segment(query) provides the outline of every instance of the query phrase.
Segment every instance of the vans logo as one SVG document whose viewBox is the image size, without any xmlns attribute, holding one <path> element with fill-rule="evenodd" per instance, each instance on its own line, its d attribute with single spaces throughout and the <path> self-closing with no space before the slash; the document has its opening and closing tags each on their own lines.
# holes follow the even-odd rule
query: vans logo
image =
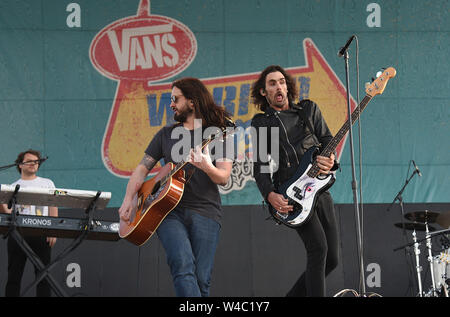
<svg viewBox="0 0 450 317">
<path fill-rule="evenodd" d="M 106 77 L 116 80 L 147 81 L 157 81 L 172 77 L 186 69 L 192 62 L 196 55 L 197 49 L 196 39 L 191 30 L 182 23 L 169 17 L 149 14 L 148 1 L 141 1 L 138 11 L 138 15 L 121 19 L 107 26 L 97 34 L 91 44 L 90 51 L 90 59 L 96 69 Z"/>
</svg>

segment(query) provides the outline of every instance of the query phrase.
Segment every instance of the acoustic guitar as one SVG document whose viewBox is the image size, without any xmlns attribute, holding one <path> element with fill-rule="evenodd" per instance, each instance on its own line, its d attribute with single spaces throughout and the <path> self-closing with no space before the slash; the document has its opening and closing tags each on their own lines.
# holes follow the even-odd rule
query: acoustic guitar
<svg viewBox="0 0 450 317">
<path fill-rule="evenodd" d="M 186 180 L 185 172 L 182 168 L 188 163 L 186 158 L 176 165 L 170 162 L 163 166 L 157 174 L 149 180 L 145 181 L 133 199 L 133 206 L 130 217 L 129 223 L 120 219 L 119 236 L 127 240 L 136 245 L 141 245 L 151 238 L 154 233 L 164 219 L 178 204 L 182 197 Z M 231 134 L 232 130 L 224 128 L 217 133 L 202 141 L 201 148 L 202 150 L 215 139 L 217 141 L 224 140 L 226 136 Z"/>
</svg>

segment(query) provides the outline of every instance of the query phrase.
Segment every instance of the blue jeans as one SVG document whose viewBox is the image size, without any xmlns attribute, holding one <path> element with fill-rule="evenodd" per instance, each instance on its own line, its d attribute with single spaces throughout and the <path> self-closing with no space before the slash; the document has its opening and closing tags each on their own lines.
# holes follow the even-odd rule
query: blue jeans
<svg viewBox="0 0 450 317">
<path fill-rule="evenodd" d="M 177 207 L 167 216 L 157 229 L 157 234 L 166 252 L 167 262 L 171 272 L 176 295 L 180 297 L 204 297 L 209 295 L 211 274 L 214 262 L 215 251 L 219 240 L 220 224 L 214 220 L 200 215 L 193 211 L 185 208 Z"/>
</svg>

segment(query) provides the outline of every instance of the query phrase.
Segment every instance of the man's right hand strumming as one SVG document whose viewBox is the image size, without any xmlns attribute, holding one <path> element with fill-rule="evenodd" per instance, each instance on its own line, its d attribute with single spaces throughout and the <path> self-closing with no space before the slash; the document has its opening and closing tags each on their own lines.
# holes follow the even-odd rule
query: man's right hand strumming
<svg viewBox="0 0 450 317">
<path fill-rule="evenodd" d="M 288 199 L 287 199 L 282 195 L 272 191 L 268 194 L 267 199 L 273 208 L 275 208 L 278 212 L 283 213 L 287 213 L 293 210 L 293 206 L 288 204 Z"/>
<path fill-rule="evenodd" d="M 132 209 L 132 200 L 130 199 L 124 199 L 124 200 L 121 206 L 118 211 L 120 217 L 120 221 L 121 220 L 125 222 L 129 222 Z"/>
<path fill-rule="evenodd" d="M 129 180 L 125 196 L 121 206 L 118 211 L 121 220 L 129 223 L 132 210 L 133 210 L 133 198 L 141 187 L 146 177 L 150 171 L 156 164 L 156 160 L 147 154 L 145 154 L 143 158 L 136 168 L 133 172 Z"/>
</svg>

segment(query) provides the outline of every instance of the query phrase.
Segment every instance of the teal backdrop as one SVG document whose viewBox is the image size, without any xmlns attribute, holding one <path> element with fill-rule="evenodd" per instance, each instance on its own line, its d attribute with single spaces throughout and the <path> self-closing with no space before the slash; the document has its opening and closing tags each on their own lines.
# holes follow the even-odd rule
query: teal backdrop
<svg viewBox="0 0 450 317">
<path fill-rule="evenodd" d="M 392 66 L 398 71 L 382 95 L 375 97 L 361 117 L 362 152 L 359 148 L 358 123 L 353 129 L 359 188 L 363 188 L 363 203 L 390 203 L 412 172 L 410 161 L 415 160 L 423 175 L 414 177 L 402 195 L 406 203 L 450 202 L 449 142 L 450 88 L 449 64 L 450 42 L 450 0 L 386 0 L 382 1 L 340 0 L 269 1 L 265 0 L 152 0 L 150 4 L 151 13 L 180 21 L 192 31 L 197 41 L 197 53 L 191 64 L 176 77 L 166 78 L 165 83 L 181 76 L 208 78 L 258 72 L 272 63 L 290 67 L 306 65 L 302 41 L 310 37 L 341 82 L 345 83 L 344 61 L 336 54 L 352 34 L 357 35 L 359 44 L 360 98 L 364 97 L 364 85 L 380 68 Z M 110 191 L 112 195 L 109 207 L 120 207 L 128 178 L 115 176 L 105 166 L 102 156 L 102 144 L 118 83 L 104 76 L 95 69 L 89 57 L 90 46 L 95 36 L 110 23 L 137 13 L 139 0 L 80 0 L 76 1 L 54 0 L 1 0 L 0 6 L 0 165 L 12 164 L 19 152 L 32 148 L 40 150 L 49 159 L 41 166 L 40 175 L 51 178 L 58 188 Z M 351 203 L 353 199 L 351 187 L 350 149 L 348 139 L 341 157 L 341 169 L 337 174 L 337 181 L 331 190 L 336 203 Z M 257 205 L 262 199 L 253 181 L 248 181 L 244 188 L 222 195 L 224 205 Z M 350 49 L 350 92 L 357 99 L 356 48 L 354 41 Z M 0 172 L 0 183 L 9 184 L 20 176 L 14 168 Z M 360 151 L 362 159 L 362 184 L 359 180 Z M 78 4 L 79 11 L 71 9 L 70 3 Z"/>
</svg>

